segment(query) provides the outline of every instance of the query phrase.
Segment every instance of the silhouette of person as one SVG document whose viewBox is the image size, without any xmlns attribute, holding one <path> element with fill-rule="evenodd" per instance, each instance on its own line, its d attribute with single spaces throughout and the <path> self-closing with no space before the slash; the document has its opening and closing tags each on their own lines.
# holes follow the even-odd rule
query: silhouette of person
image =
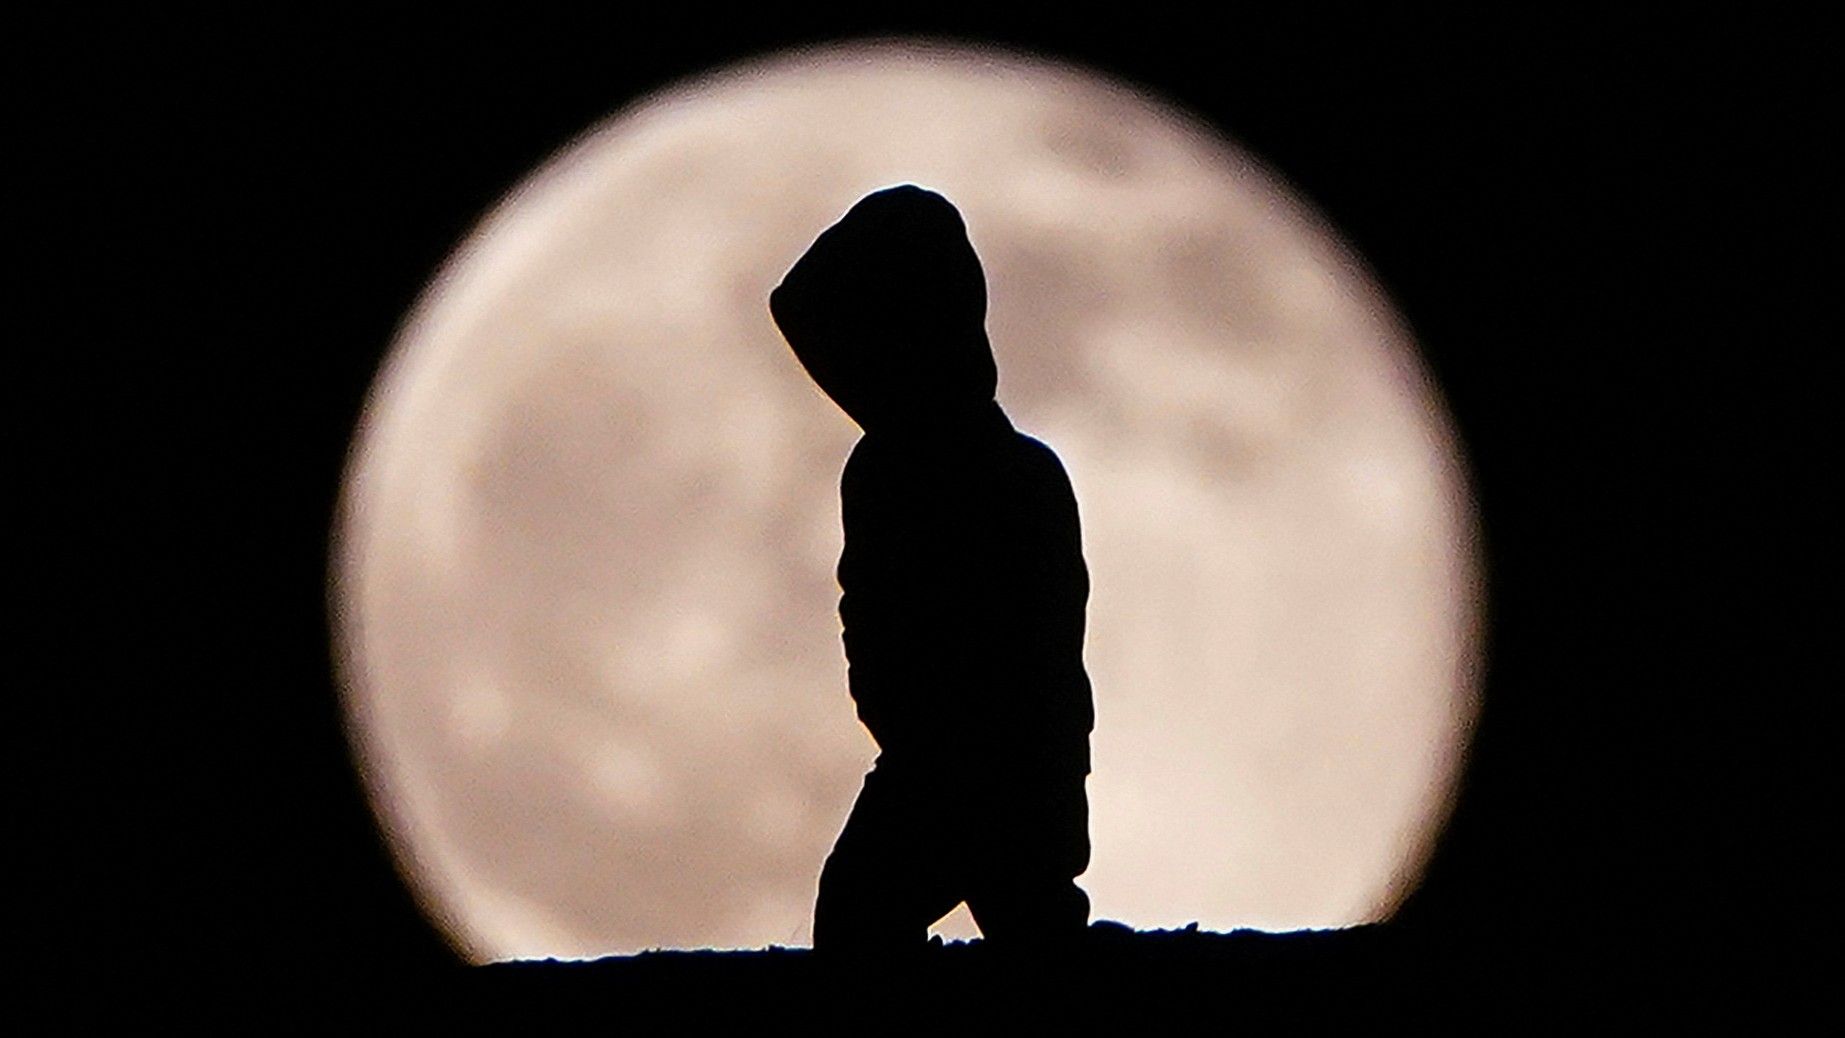
<svg viewBox="0 0 1845 1038">
<path fill-rule="evenodd" d="M 1058 457 L 1044 444 L 1015 430 L 995 399 L 997 369 L 985 331 L 985 278 L 958 211 L 939 195 L 908 184 L 868 195 L 819 237 L 770 296 L 771 313 L 806 372 L 863 430 L 840 479 L 845 545 L 837 570 L 850 695 L 880 752 L 821 875 L 813 932 L 816 950 L 882 951 L 925 946 L 928 926 L 964 901 L 993 947 L 1064 946 L 1085 932 L 1090 902 L 1073 880 L 1088 866 L 1086 781 L 1094 706 L 1082 656 L 1088 582 L 1073 490 Z"/>
</svg>

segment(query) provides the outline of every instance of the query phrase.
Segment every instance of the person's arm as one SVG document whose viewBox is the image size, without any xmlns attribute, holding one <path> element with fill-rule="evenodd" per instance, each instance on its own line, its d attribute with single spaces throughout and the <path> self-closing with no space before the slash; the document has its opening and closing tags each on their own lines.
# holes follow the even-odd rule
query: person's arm
<svg viewBox="0 0 1845 1038">
<path fill-rule="evenodd" d="M 987 614 L 994 655 L 1008 671 L 1002 679 L 1018 696 L 1016 724 L 1043 737 L 1040 741 L 1046 748 L 1070 745 L 1092 730 L 1094 718 L 1090 687 L 1082 659 L 1089 577 L 1082 551 L 1080 525 L 1073 488 L 1060 462 L 1049 448 L 1032 440 L 1017 478 L 1010 483 L 1005 517 L 993 557 L 997 573 Z"/>
<path fill-rule="evenodd" d="M 892 737 L 900 737 L 904 725 L 900 718 L 893 720 L 906 698 L 902 675 L 907 672 L 901 626 L 905 619 L 902 612 L 900 578 L 893 565 L 888 493 L 878 484 L 882 475 L 872 450 L 861 444 L 848 461 L 840 483 L 844 547 L 837 573 L 842 591 L 839 607 L 843 644 L 848 664 L 848 686 L 859 718 L 882 748 L 889 749 Z"/>
<path fill-rule="evenodd" d="M 1095 720 L 1087 672 L 1083 666 L 1083 632 L 1089 599 L 1089 569 L 1085 565 L 1074 491 L 1057 456 L 1037 441 L 1019 443 L 993 503 L 994 525 L 979 550 L 975 571 L 983 593 L 969 599 L 978 633 L 971 656 L 979 656 L 984 685 L 991 690 L 981 711 L 997 737 L 1015 753 L 1042 756 L 1045 767 L 1089 767 L 1089 733 Z"/>
</svg>

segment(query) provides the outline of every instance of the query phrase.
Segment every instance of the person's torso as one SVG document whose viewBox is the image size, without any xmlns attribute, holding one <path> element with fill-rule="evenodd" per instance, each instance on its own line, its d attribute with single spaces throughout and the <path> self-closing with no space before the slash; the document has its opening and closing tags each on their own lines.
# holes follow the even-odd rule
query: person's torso
<svg viewBox="0 0 1845 1038">
<path fill-rule="evenodd" d="M 985 436 L 924 450 L 875 441 L 860 444 L 845 489 L 846 546 L 838 570 L 847 649 L 856 688 L 874 681 L 886 730 L 873 733 L 887 750 L 912 742 L 979 756 L 1031 747 L 1072 760 L 1080 743 L 1084 771 L 1093 709 L 1080 653 L 1088 584 L 1068 481 L 1046 447 L 1007 428 Z"/>
</svg>

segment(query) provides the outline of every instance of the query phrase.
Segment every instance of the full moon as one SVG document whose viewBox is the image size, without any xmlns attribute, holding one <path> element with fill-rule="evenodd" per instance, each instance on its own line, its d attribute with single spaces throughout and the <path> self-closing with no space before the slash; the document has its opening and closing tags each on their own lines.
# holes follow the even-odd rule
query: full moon
<svg viewBox="0 0 1845 1038">
<path fill-rule="evenodd" d="M 837 615 L 838 473 L 859 432 L 809 381 L 769 318 L 767 295 L 816 235 L 871 190 L 908 181 L 939 191 L 959 206 L 986 271 L 1001 401 L 1018 427 L 1056 449 L 1076 486 L 1092 583 L 1085 659 L 1095 688 L 1090 869 L 1081 879 L 1098 917 L 1148 927 L 1323 928 L 1385 918 L 1414 884 L 1447 813 L 1477 701 L 1479 571 L 1471 505 L 1453 433 L 1405 328 L 1356 258 L 1283 182 L 1186 114 L 1084 69 L 990 50 L 888 42 L 782 54 L 673 86 L 610 118 L 545 163 L 486 216 L 433 280 L 392 346 L 357 430 L 333 541 L 332 611 L 347 713 L 368 790 L 409 884 L 461 953 L 474 960 L 808 944 L 817 877 L 876 750 L 848 699 Z M 976 933 L 964 907 L 936 926 L 952 938 Z"/>
</svg>

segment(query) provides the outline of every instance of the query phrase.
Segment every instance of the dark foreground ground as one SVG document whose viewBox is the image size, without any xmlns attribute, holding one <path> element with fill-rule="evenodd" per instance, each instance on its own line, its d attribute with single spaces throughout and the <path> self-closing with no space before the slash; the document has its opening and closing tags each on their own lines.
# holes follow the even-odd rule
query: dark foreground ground
<svg viewBox="0 0 1845 1038">
<path fill-rule="evenodd" d="M 1290 933 L 1179 931 L 1136 932 L 1105 922 L 1092 928 L 1089 946 L 1067 957 L 1009 956 L 978 941 L 940 946 L 901 963 L 829 962 L 806 950 L 773 948 L 755 952 L 660 952 L 582 962 L 536 961 L 501 963 L 469 971 L 465 1004 L 477 1023 L 548 1025 L 649 1023 L 671 1033 L 699 1033 L 713 1029 L 785 1033 L 824 1021 L 875 1031 L 956 1031 L 995 1028 L 1090 1033 L 1105 1029 L 1144 1033 L 1258 1024 L 1312 1032 L 1385 1020 L 1516 1023 L 1522 1013 L 1575 1018 L 1600 1015 L 1604 1000 L 1591 994 L 1594 977 L 1505 975 L 1483 961 L 1432 948 L 1413 933 L 1380 926 Z"/>
</svg>

